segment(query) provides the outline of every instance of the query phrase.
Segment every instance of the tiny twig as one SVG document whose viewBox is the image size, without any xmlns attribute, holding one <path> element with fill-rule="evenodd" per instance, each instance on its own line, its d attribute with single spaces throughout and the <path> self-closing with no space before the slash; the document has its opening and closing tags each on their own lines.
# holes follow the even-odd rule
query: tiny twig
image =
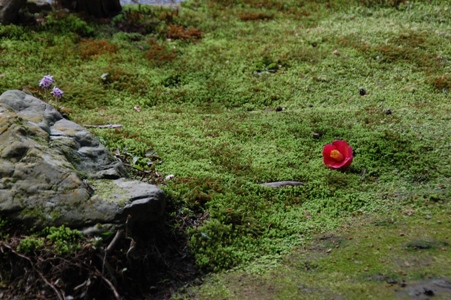
<svg viewBox="0 0 451 300">
<path fill-rule="evenodd" d="M 264 186 L 276 188 L 286 186 L 297 186 L 304 185 L 304 183 L 303 182 L 293 181 L 282 181 L 278 182 L 273 182 L 263 183 L 259 185 Z"/>
<path fill-rule="evenodd" d="M 97 275 L 101 277 L 102 280 L 104 280 L 113 292 L 116 299 L 119 300 L 121 299 L 119 294 L 110 280 L 109 280 L 102 274 L 97 270 Z"/>
<path fill-rule="evenodd" d="M 124 235 L 124 230 L 121 229 L 117 231 L 113 239 L 109 244 L 105 250 L 105 255 L 109 254 L 114 248 L 118 242 Z"/>
<path fill-rule="evenodd" d="M 129 254 L 133 252 L 136 246 L 136 243 L 134 239 L 130 237 L 128 237 L 126 238 L 131 240 L 129 249 L 128 250 L 126 254 L 127 260 L 129 256 Z"/>
<path fill-rule="evenodd" d="M 159 257 L 168 268 L 170 267 L 169 265 L 164 258 L 159 250 L 157 246 L 153 245 L 152 247 L 154 250 L 155 251 L 156 251 Z"/>
<path fill-rule="evenodd" d="M 127 215 L 127 218 L 125 223 L 126 233 L 126 238 L 128 238 L 129 237 L 131 233 L 132 221 L 131 222 L 132 216 L 130 215 L 131 214 Z"/>
<path fill-rule="evenodd" d="M 131 221 L 132 217 L 131 215 L 128 215 L 127 218 L 125 225 L 126 225 L 126 239 L 127 239 L 131 240 L 129 249 L 128 250 L 126 254 L 127 260 L 129 255 L 136 247 L 136 243 L 135 241 L 131 236 L 131 234 L 133 222 Z"/>
<path fill-rule="evenodd" d="M 106 260 L 106 255 L 104 255 L 103 259 L 102 256 L 100 254 L 96 254 L 97 257 L 103 260 L 102 271 L 102 272 L 100 273 L 105 274 L 105 269 L 107 270 L 110 275 L 113 279 L 113 281 L 116 285 L 117 281 L 114 275 L 115 273 L 115 271 L 113 267 Z"/>
<path fill-rule="evenodd" d="M 121 229 L 117 231 L 113 239 L 109 244 L 106 249 L 105 248 L 104 255 L 102 261 L 102 275 L 105 271 L 105 267 L 107 268 L 111 275 L 115 279 L 113 275 L 114 273 L 114 271 L 110 265 L 107 261 L 107 255 L 112 251 L 119 241 L 124 235 L 124 230 Z"/>
<path fill-rule="evenodd" d="M 79 285 L 75 287 L 74 286 L 74 291 L 75 291 L 85 286 L 89 286 L 91 281 L 90 282 L 90 278 L 89 277 L 86 281 Z"/>
<path fill-rule="evenodd" d="M 94 128 L 109 129 L 114 129 L 119 128 L 119 129 L 123 127 L 123 125 L 119 124 L 113 124 L 99 125 L 95 125 L 83 124 L 84 127 L 90 128 Z"/>
</svg>

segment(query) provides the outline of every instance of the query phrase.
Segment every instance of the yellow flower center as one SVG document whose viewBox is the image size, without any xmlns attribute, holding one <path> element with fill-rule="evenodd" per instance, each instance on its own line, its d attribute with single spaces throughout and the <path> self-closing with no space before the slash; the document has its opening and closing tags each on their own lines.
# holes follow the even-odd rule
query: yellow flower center
<svg viewBox="0 0 451 300">
<path fill-rule="evenodd" d="M 344 156 L 337 150 L 335 149 L 330 152 L 330 157 L 339 162 L 343 161 L 344 160 Z"/>
</svg>

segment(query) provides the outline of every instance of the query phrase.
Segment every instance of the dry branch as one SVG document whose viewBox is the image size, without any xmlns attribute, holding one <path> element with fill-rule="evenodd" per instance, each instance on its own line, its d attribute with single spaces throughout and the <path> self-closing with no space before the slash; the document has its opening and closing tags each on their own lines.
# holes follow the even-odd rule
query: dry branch
<svg viewBox="0 0 451 300">
<path fill-rule="evenodd" d="M 120 124 L 114 124 L 98 125 L 94 125 L 84 124 L 83 126 L 87 128 L 98 128 L 105 129 L 103 128 L 110 129 L 114 129 L 119 128 L 120 130 L 123 126 Z"/>
<path fill-rule="evenodd" d="M 293 181 L 281 181 L 277 182 L 273 182 L 263 183 L 259 185 L 264 186 L 270 187 L 277 188 L 285 186 L 297 186 L 304 185 L 304 183 L 303 182 Z"/>
</svg>

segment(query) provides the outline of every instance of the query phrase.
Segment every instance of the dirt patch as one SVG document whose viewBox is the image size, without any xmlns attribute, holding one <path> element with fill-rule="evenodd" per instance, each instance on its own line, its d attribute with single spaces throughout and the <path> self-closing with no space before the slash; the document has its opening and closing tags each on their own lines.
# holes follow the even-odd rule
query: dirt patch
<svg viewBox="0 0 451 300">
<path fill-rule="evenodd" d="M 426 300 L 432 297 L 439 299 L 451 299 L 451 283 L 450 279 L 446 278 L 439 278 L 435 279 L 431 279 L 409 283 L 406 283 L 404 288 L 396 292 L 396 295 L 401 298 L 409 297 L 410 299 L 421 300 Z"/>
<path fill-rule="evenodd" d="M 343 237 L 332 233 L 331 234 L 327 234 L 318 236 L 315 240 L 315 243 L 312 243 L 305 249 L 309 251 L 307 252 L 314 253 L 330 253 L 333 249 L 338 248 L 344 244 L 345 242 L 346 244 L 346 238 Z"/>
<path fill-rule="evenodd" d="M 427 240 L 420 239 L 416 239 L 409 242 L 405 245 L 405 248 L 409 250 L 420 250 L 439 249 L 445 247 L 449 245 L 447 242 L 443 241 Z"/>
</svg>

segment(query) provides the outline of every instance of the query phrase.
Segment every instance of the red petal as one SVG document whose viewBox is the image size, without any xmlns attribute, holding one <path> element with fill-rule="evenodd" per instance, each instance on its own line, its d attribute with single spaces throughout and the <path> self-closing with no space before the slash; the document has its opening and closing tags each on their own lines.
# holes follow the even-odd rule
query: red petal
<svg viewBox="0 0 451 300">
<path fill-rule="evenodd" d="M 331 168 L 339 168 L 342 163 L 343 162 L 338 162 L 330 156 L 330 154 L 332 150 L 336 150 L 336 148 L 335 146 L 331 144 L 327 144 L 323 149 L 323 160 L 325 165 Z"/>
<path fill-rule="evenodd" d="M 336 147 L 335 146 L 331 144 L 328 144 L 324 146 L 323 151 L 323 156 L 330 156 L 331 151 L 336 149 Z"/>
<path fill-rule="evenodd" d="M 352 149 L 345 140 L 337 140 L 332 143 L 343 156 L 345 156 L 345 158 L 351 157 L 353 156 L 353 152 Z"/>
</svg>

